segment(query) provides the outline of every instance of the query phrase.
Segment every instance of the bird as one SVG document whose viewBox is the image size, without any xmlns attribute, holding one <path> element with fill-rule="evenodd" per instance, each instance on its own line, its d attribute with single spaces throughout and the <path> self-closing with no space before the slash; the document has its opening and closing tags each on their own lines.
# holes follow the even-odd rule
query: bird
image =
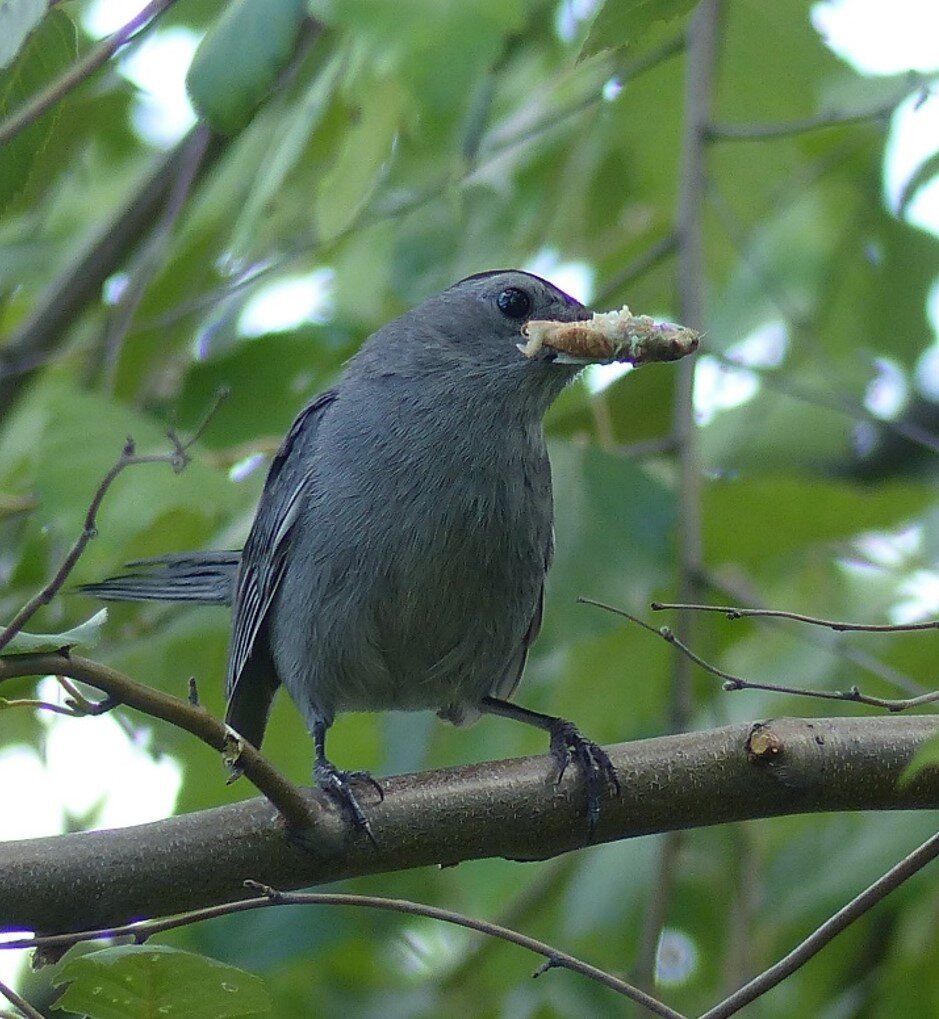
<svg viewBox="0 0 939 1019">
<path fill-rule="evenodd" d="M 244 549 L 179 553 L 127 564 L 132 571 L 82 588 L 100 598 L 122 601 L 154 600 L 232 605 L 232 631 L 226 674 L 226 724 L 255 747 L 261 746 L 274 694 L 283 685 L 304 718 L 314 743 L 313 779 L 374 842 L 372 828 L 355 787 L 368 782 L 382 795 L 381 786 L 366 772 L 340 770 L 326 755 L 326 735 L 338 712 L 430 709 L 452 724 L 465 725 L 489 714 L 533 725 L 548 733 L 556 783 L 574 761 L 585 777 L 587 838 L 594 836 L 604 795 L 620 793 L 618 776 L 606 752 L 566 720 L 529 709 L 510 700 L 519 685 L 530 649 L 542 626 L 545 581 L 554 553 L 552 477 L 543 429 L 543 415 L 583 366 L 564 362 L 547 346 L 530 358 L 518 349 L 523 326 L 530 320 L 589 321 L 592 310 L 537 274 L 502 268 L 468 276 L 377 330 L 348 361 L 336 383 L 302 408 L 273 458 Z"/>
</svg>

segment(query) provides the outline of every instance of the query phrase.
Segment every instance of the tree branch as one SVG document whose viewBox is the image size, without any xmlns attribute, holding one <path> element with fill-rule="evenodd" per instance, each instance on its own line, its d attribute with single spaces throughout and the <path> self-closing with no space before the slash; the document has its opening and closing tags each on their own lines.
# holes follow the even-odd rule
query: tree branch
<svg viewBox="0 0 939 1019">
<path fill-rule="evenodd" d="M 706 325 L 703 211 L 707 177 L 706 154 L 706 132 L 711 121 L 723 0 L 700 0 L 687 26 L 682 130 L 675 231 L 679 319 L 701 333 Z M 678 474 L 677 600 L 700 601 L 699 577 L 702 573 L 701 465 L 693 403 L 696 358 L 684 358 L 676 371 L 672 433 L 675 443 Z M 633 970 L 634 980 L 645 988 L 654 986 L 656 948 L 664 921 L 670 909 L 674 875 L 669 871 L 680 852 L 682 835 L 671 832 L 658 847 L 657 881 L 650 892 L 640 934 L 640 953 Z M 694 705 L 691 664 L 678 656 L 672 672 L 668 722 L 673 732 L 688 729 Z M 685 639 L 692 640 L 696 618 L 687 612 L 679 616 L 676 626 Z"/>
<path fill-rule="evenodd" d="M 246 888 L 259 894 L 255 897 L 187 913 L 163 920 L 133 923 L 117 927 L 10 941 L 0 947 L 24 949 L 54 950 L 57 955 L 79 942 L 130 937 L 140 945 L 159 933 L 222 916 L 281 905 L 361 907 L 423 917 L 462 927 L 519 946 L 545 958 L 547 962 L 533 975 L 538 976 L 548 968 L 564 968 L 593 980 L 644 1006 L 654 1014 L 669 1019 L 685 1019 L 681 1014 L 617 977 L 540 941 L 500 924 L 475 918 L 447 909 L 408 900 L 376 896 L 340 893 L 287 893 L 248 879 L 243 883 Z"/>
<path fill-rule="evenodd" d="M 705 331 L 705 282 L 702 210 L 706 188 L 706 133 L 710 124 L 720 25 L 724 0 L 701 0 L 688 26 L 687 35 L 684 107 L 685 120 L 683 129 L 677 216 L 678 296 L 680 321 L 699 331 Z M 693 410 L 693 393 L 696 358 L 685 358 L 677 367 L 673 432 L 677 442 L 679 477 L 678 601 L 696 601 L 702 569 L 702 538 L 700 482 L 701 469 Z M 689 665 L 676 660 L 670 719 L 675 730 L 685 727 L 691 712 L 691 676 Z M 677 618 L 676 628 L 683 638 L 691 640 L 695 616 L 685 612 Z"/>
<path fill-rule="evenodd" d="M 774 123 L 711 124 L 706 132 L 708 140 L 717 142 L 754 141 L 788 138 L 807 133 L 841 126 L 882 121 L 885 125 L 897 107 L 916 89 L 925 97 L 928 93 L 928 84 L 914 72 L 902 92 L 867 110 L 857 111 L 828 111 L 798 120 Z"/>
<path fill-rule="evenodd" d="M 652 611 L 675 610 L 721 613 L 731 620 L 759 617 L 785 619 L 806 623 L 840 632 L 866 632 L 895 633 L 939 629 L 939 620 L 934 620 L 897 624 L 873 624 L 849 622 L 825 619 L 791 611 L 760 608 L 752 608 L 703 604 L 684 604 L 656 601 L 651 603 Z"/>
<path fill-rule="evenodd" d="M 216 395 L 215 401 L 192 436 L 184 442 L 173 428 L 167 434 L 173 450 L 164 454 L 137 454 L 134 439 L 128 437 L 118 458 L 99 484 L 87 509 L 82 531 L 51 580 L 17 612 L 14 618 L 0 633 L 0 651 L 8 645 L 40 607 L 49 604 L 62 587 L 90 541 L 97 535 L 97 514 L 109 489 L 118 476 L 128 467 L 151 463 L 168 463 L 177 474 L 190 463 L 189 451 L 198 440 L 220 404 L 228 395 L 226 390 L 220 390 Z"/>
<path fill-rule="evenodd" d="M 89 51 L 83 58 L 70 67 L 68 71 L 0 124 L 0 146 L 4 145 L 18 133 L 34 122 L 102 66 L 139 31 L 155 21 L 160 14 L 173 4 L 176 0 L 152 0 L 149 4 L 130 21 Z"/>
<path fill-rule="evenodd" d="M 856 684 L 845 690 L 818 690 L 773 683 L 752 681 L 727 672 L 710 663 L 695 652 L 686 644 L 667 626 L 656 628 L 628 611 L 591 599 L 581 596 L 579 602 L 600 608 L 626 619 L 664 640 L 678 650 L 683 657 L 723 681 L 723 690 L 730 692 L 747 689 L 760 690 L 826 700 L 850 701 L 884 709 L 893 712 L 899 712 L 939 702 L 939 690 L 930 691 L 908 698 L 883 698 L 862 693 Z M 685 605 L 685 609 L 699 607 Z"/>
<path fill-rule="evenodd" d="M 807 962 L 848 926 L 939 855 L 939 833 L 929 839 L 827 920 L 799 945 L 778 962 L 702 1015 L 700 1019 L 726 1019 L 781 982 Z"/>
<path fill-rule="evenodd" d="M 303 793 L 304 801 L 317 812 L 316 836 L 301 847 L 287 839 L 268 801 L 259 798 L 141 826 L 12 842 L 0 846 L 0 888 L 4 889 L 0 929 L 55 932 L 118 924 L 134 918 L 165 915 L 246 897 L 242 882 L 249 876 L 275 887 L 290 888 L 401 869 L 495 857 L 517 860 L 546 859 L 584 846 L 583 779 L 571 768 L 555 790 L 553 759 L 544 755 L 383 779 L 385 801 L 367 805 L 377 844 L 351 836 L 344 818 L 319 791 Z M 756 747 L 746 724 L 607 747 L 622 782 L 622 795 L 605 799 L 595 840 L 603 841 L 753 818 L 826 811 L 939 808 L 939 769 L 925 768 L 901 786 L 898 780 L 917 749 L 939 731 L 939 718 L 890 716 L 877 718 L 783 719 L 762 725 Z M 16 658 L 0 659 L 0 678 Z"/>
<path fill-rule="evenodd" d="M 0 994 L 19 1010 L 26 1019 L 43 1019 L 42 1013 L 32 1007 L 26 1000 L 10 987 L 0 980 Z"/>
<path fill-rule="evenodd" d="M 308 803 L 299 790 L 287 780 L 250 744 L 236 736 L 226 725 L 192 702 L 192 688 L 186 701 L 139 683 L 101 663 L 65 653 L 14 655 L 0 657 L 0 683 L 11 678 L 51 674 L 68 677 L 106 692 L 113 706 L 121 704 L 167 722 L 193 735 L 224 756 L 237 775 L 244 774 L 279 812 L 284 821 L 299 835 L 308 830 L 318 811 L 316 804 Z"/>
<path fill-rule="evenodd" d="M 206 124 L 197 124 L 175 148 L 160 158 L 154 170 L 132 194 L 125 205 L 101 226 L 86 248 L 49 286 L 33 312 L 0 346 L 0 415 L 11 402 L 24 379 L 39 367 L 62 340 L 67 330 L 91 300 L 97 296 L 103 283 L 130 252 L 136 248 L 154 220 L 161 215 L 167 195 L 179 176 L 181 167 L 189 160 L 192 149 L 207 144 L 208 148 L 199 170 L 200 179 L 207 173 L 227 144 L 227 139 L 213 133 Z"/>
</svg>

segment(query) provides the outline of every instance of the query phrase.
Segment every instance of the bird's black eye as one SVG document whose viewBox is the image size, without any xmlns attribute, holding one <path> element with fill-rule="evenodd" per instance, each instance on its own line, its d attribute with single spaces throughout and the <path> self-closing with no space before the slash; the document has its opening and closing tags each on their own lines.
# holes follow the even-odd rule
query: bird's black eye
<svg viewBox="0 0 939 1019">
<path fill-rule="evenodd" d="M 530 296 L 521 289 L 510 287 L 500 292 L 496 300 L 499 310 L 507 317 L 518 320 L 523 318 L 531 312 L 532 302 Z"/>
</svg>

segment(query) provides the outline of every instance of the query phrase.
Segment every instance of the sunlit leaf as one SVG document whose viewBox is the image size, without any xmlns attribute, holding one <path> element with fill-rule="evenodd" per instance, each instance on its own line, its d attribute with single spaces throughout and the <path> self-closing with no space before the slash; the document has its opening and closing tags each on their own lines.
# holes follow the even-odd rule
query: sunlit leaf
<svg viewBox="0 0 939 1019">
<path fill-rule="evenodd" d="M 605 0 L 595 17 L 581 51 L 581 57 L 590 56 L 604 49 L 614 49 L 637 41 L 656 22 L 671 21 L 688 13 L 694 8 L 696 0 Z"/>
<path fill-rule="evenodd" d="M 75 30 L 69 17 L 59 9 L 49 12 L 18 51 L 11 65 L 0 73 L 0 119 L 11 116 L 40 91 L 56 79 L 69 67 L 76 54 Z M 42 154 L 58 115 L 54 107 L 0 146 L 0 213 L 27 184 L 33 167 Z"/>
<path fill-rule="evenodd" d="M 258 105 L 265 98 L 293 51 L 304 11 L 304 0 L 238 0 L 228 7 L 200 44 L 187 75 L 187 86 L 195 108 L 219 131 L 233 133 L 245 125 Z"/>
<path fill-rule="evenodd" d="M 54 1007 L 105 1019 L 145 1019 L 165 1015 L 183 1015 L 190 1019 L 225 1019 L 270 1013 L 270 999 L 263 982 L 254 975 L 212 959 L 162 945 L 122 945 L 103 949 L 65 961 L 55 976 L 55 984 L 70 983 Z"/>
<path fill-rule="evenodd" d="M 62 632 L 53 634 L 36 634 L 23 631 L 16 634 L 0 653 L 4 655 L 52 652 L 77 646 L 92 647 L 99 642 L 102 628 L 108 619 L 108 609 L 101 609 L 83 623 Z"/>
</svg>

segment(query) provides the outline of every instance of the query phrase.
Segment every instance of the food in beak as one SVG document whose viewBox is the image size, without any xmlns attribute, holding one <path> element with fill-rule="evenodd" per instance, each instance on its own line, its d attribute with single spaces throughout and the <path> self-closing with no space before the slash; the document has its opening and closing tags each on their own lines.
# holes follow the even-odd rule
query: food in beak
<svg viewBox="0 0 939 1019">
<path fill-rule="evenodd" d="M 698 347 L 700 333 L 680 325 L 657 320 L 645 315 L 635 316 L 626 305 L 617 311 L 594 313 L 590 320 L 570 322 L 531 320 L 523 325 L 521 331 L 527 342 L 518 344 L 518 348 L 526 357 L 533 358 L 544 346 L 558 352 L 557 362 L 573 364 L 623 362 L 637 365 L 657 361 L 675 361 L 691 353 Z"/>
</svg>

